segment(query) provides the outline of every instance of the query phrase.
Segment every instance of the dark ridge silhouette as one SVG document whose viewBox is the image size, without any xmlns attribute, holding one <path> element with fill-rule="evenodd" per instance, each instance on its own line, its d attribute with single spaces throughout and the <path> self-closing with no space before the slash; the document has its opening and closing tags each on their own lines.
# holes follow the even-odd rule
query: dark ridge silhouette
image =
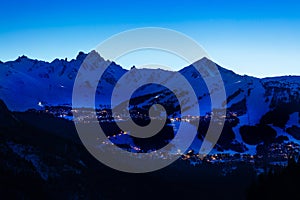
<svg viewBox="0 0 300 200">
<path fill-rule="evenodd" d="M 149 199 L 159 199 L 163 198 L 174 199 L 190 198 L 213 199 L 225 199 L 231 200 L 244 198 L 245 191 L 250 182 L 254 180 L 255 172 L 252 167 L 244 163 L 237 164 L 237 169 L 226 175 L 222 175 L 224 168 L 231 168 L 226 164 L 214 165 L 208 163 L 195 167 L 180 159 L 166 168 L 155 172 L 142 174 L 132 174 L 116 171 L 102 164 L 90 155 L 85 148 L 72 133 L 72 128 L 68 121 L 53 116 L 48 114 L 24 112 L 25 113 L 13 113 L 21 125 L 0 129 L 0 199 L 134 199 L 138 198 Z M 5 118 L 11 116 L 5 105 L 1 102 L 1 115 Z"/>
<path fill-rule="evenodd" d="M 300 185 L 299 181 L 300 177 L 300 160 L 298 157 L 298 162 L 296 162 L 295 157 L 291 156 L 288 163 L 288 167 L 284 168 L 279 166 L 275 166 L 274 168 L 269 169 L 269 171 L 263 174 L 259 175 L 257 181 L 253 182 L 249 188 L 247 192 L 247 200 L 254 200 L 260 199 L 264 200 L 269 199 L 299 199 L 299 189 Z"/>
</svg>

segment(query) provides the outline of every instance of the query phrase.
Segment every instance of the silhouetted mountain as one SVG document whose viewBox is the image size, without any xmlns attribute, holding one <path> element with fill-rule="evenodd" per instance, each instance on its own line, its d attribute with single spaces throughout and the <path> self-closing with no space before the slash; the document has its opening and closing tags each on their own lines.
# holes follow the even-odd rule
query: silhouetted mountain
<svg viewBox="0 0 300 200">
<path fill-rule="evenodd" d="M 78 140 L 78 136 L 72 134 L 70 122 L 64 119 L 55 117 L 46 113 L 14 112 L 13 114 L 21 126 L 12 125 L 0 130 L 0 199 L 121 199 L 127 199 L 143 197 L 144 199 L 163 198 L 170 198 L 174 199 L 191 198 L 195 195 L 205 199 L 240 199 L 246 196 L 244 192 L 255 174 L 252 168 L 242 163 L 237 166 L 234 173 L 227 176 L 222 176 L 224 168 L 220 165 L 205 164 L 195 167 L 187 163 L 180 160 L 161 170 L 152 173 L 134 174 L 120 172 L 103 165 L 90 155 L 82 144 Z M 12 114 L 2 102 L 1 105 L 2 110 L 1 114 L 5 119 L 10 117 Z M 65 133 L 61 133 L 58 129 L 63 129 Z M 218 193 L 214 192 L 218 188 Z"/>
<path fill-rule="evenodd" d="M 0 128 L 4 128 L 17 126 L 20 124 L 18 124 L 19 122 L 16 118 L 8 109 L 6 105 L 3 101 L 3 100 L 0 99 Z"/>
</svg>

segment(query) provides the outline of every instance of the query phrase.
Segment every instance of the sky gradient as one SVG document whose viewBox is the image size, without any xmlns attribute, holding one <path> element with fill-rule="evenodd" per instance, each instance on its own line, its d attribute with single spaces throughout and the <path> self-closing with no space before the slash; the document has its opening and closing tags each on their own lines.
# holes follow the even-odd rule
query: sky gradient
<svg viewBox="0 0 300 200">
<path fill-rule="evenodd" d="M 117 33 L 130 29 L 150 26 L 168 28 L 184 33 L 194 39 L 203 47 L 213 60 L 222 66 L 232 70 L 239 74 L 245 74 L 258 77 L 264 77 L 284 75 L 300 75 L 300 64 L 299 60 L 300 50 L 300 3 L 296 1 L 222 1 L 218 0 L 204 1 L 160 1 L 156 0 L 150 1 L 73 1 L 35 1 L 31 0 L 23 1 L 10 0 L 1 2 L 0 13 L 0 61 L 14 60 L 21 55 L 42 60 L 51 61 L 55 58 L 64 58 L 73 59 L 79 51 L 88 52 L 97 46 L 100 42 Z M 132 64 L 128 61 L 120 60 L 120 64 L 126 67 L 136 63 L 132 60 Z"/>
</svg>

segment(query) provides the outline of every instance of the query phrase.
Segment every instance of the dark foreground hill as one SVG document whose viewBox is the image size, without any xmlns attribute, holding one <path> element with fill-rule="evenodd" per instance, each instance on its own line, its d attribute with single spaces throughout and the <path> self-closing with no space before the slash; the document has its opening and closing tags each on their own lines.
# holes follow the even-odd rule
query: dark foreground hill
<svg viewBox="0 0 300 200">
<path fill-rule="evenodd" d="M 100 163 L 89 154 L 80 142 L 71 122 L 45 114 L 21 113 L 11 113 L 2 101 L 0 114 L 5 120 L 0 121 L 1 128 L 0 133 L 0 199 L 139 199 L 158 199 L 167 198 L 175 199 L 190 198 L 213 199 L 243 199 L 247 188 L 256 177 L 252 167 L 242 163 L 238 165 L 237 170 L 225 176 L 221 173 L 225 166 L 205 164 L 196 167 L 180 159 L 166 168 L 155 172 L 143 174 L 132 174 L 116 171 Z M 13 126 L 7 125 L 7 119 L 12 121 Z"/>
</svg>

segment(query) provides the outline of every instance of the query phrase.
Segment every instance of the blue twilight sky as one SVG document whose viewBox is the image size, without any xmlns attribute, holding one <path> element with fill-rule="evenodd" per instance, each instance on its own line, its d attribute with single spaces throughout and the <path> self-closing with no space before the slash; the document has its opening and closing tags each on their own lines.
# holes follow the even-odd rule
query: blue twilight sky
<svg viewBox="0 0 300 200">
<path fill-rule="evenodd" d="M 128 29 L 150 26 L 169 28 L 179 31 L 193 38 L 205 49 L 212 59 L 224 67 L 233 70 L 238 73 L 251 75 L 259 77 L 285 75 L 300 75 L 300 16 L 300 2 L 287 0 L 283 1 L 264 1 L 202 0 L 196 1 L 180 0 L 165 1 L 161 0 L 117 1 L 113 0 L 99 1 L 80 1 L 72 0 L 68 1 L 56 0 L 41 1 L 27 0 L 2 0 L 0 4 L 0 61 L 14 60 L 19 56 L 24 54 L 32 58 L 50 61 L 57 57 L 71 59 L 75 57 L 79 51 L 88 52 L 95 47 L 102 41 L 113 35 Z M 129 67 L 134 64 L 139 64 L 138 60 L 134 61 L 132 55 L 130 61 L 125 59 L 118 61 L 124 66 Z"/>
</svg>

